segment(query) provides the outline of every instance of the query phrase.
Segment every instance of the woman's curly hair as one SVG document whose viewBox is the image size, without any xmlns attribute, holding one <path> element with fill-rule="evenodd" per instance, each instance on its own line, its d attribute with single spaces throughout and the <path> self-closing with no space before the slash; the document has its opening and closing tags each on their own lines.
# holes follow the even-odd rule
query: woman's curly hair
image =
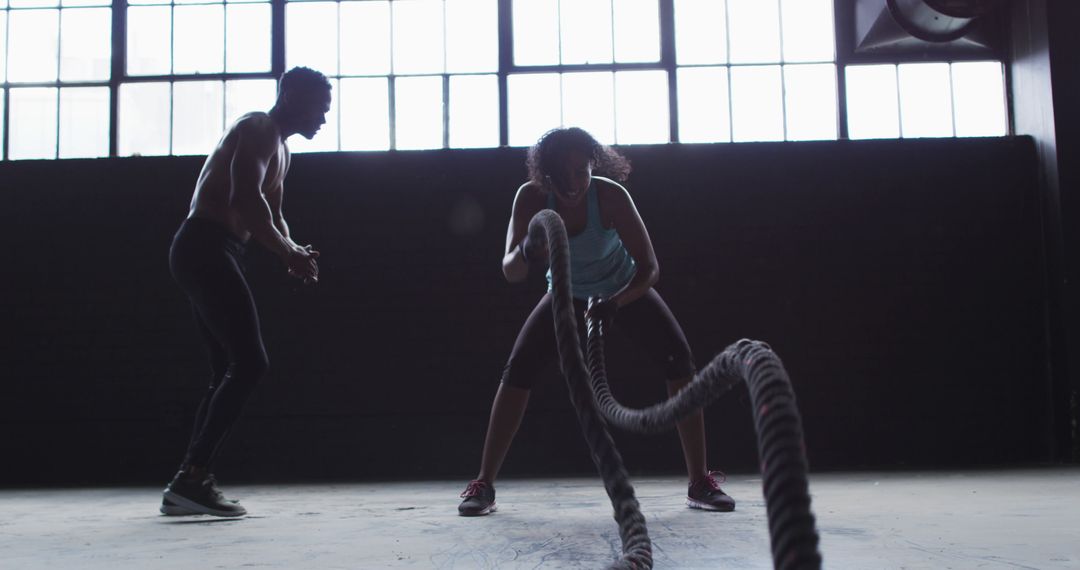
<svg viewBox="0 0 1080 570">
<path fill-rule="evenodd" d="M 595 172 L 619 182 L 624 182 L 629 176 L 631 169 L 630 161 L 612 148 L 599 142 L 589 132 L 577 127 L 553 129 L 544 134 L 537 143 L 529 149 L 526 164 L 528 169 L 530 180 L 548 189 L 559 166 L 570 153 L 581 153 L 589 157 Z"/>
</svg>

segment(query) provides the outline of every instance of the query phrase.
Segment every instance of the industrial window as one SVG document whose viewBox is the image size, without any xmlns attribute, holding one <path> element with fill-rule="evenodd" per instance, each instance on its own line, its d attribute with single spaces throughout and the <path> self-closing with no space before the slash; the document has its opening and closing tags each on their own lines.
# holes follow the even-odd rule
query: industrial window
<svg viewBox="0 0 1080 570">
<path fill-rule="evenodd" d="M 697 143 L 947 136 L 1000 136 L 1008 133 L 1007 101 L 1001 61 L 918 61 L 838 56 L 833 0 L 131 0 L 114 8 L 110 0 L 0 0 L 0 157 L 12 160 L 207 153 L 228 125 L 244 112 L 272 107 L 278 75 L 290 67 L 304 64 L 326 73 L 334 88 L 333 104 L 322 132 L 310 142 L 297 136 L 289 141 L 295 152 L 527 146 L 552 127 L 576 125 L 588 129 L 604 142 L 620 144 Z"/>
<path fill-rule="evenodd" d="M 10 159 L 43 159 L 109 156 L 109 84 L 111 73 L 111 8 L 108 0 L 0 0 L 0 70 L 4 84 L 3 127 L 4 157 Z"/>
<path fill-rule="evenodd" d="M 499 146 L 499 83 L 498 0 L 343 0 L 339 1 L 289 1 L 286 6 L 286 68 L 304 64 L 330 76 L 336 97 L 321 133 L 311 141 L 299 140 L 290 143 L 295 151 L 367 150 L 490 147 Z"/>
</svg>

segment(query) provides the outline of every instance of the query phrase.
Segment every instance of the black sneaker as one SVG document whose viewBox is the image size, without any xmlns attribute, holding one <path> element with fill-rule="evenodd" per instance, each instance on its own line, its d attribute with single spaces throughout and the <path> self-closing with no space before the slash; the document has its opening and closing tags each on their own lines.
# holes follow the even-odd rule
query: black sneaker
<svg viewBox="0 0 1080 570">
<path fill-rule="evenodd" d="M 464 499 L 458 507 L 459 515 L 464 516 L 478 516 L 487 515 L 497 510 L 497 506 L 495 503 L 495 489 L 489 484 L 483 481 L 477 480 L 473 480 L 468 485 L 466 489 L 460 496 Z"/>
<path fill-rule="evenodd" d="M 713 511 L 729 512 L 735 510 L 735 501 L 721 490 L 720 485 L 726 478 L 722 472 L 716 471 L 711 471 L 704 476 L 689 485 L 686 505 L 691 508 Z M 715 477 L 720 475 L 720 481 Z"/>
<path fill-rule="evenodd" d="M 159 511 L 164 515 L 169 516 L 186 516 L 199 515 L 201 513 L 190 510 L 174 503 L 167 498 L 163 498 Z M 239 502 L 234 499 L 228 499 L 229 502 L 234 503 L 234 504 Z"/>
<path fill-rule="evenodd" d="M 246 514 L 246 509 L 235 501 L 228 500 L 216 486 L 216 481 L 213 475 L 209 475 L 202 479 L 189 479 L 184 472 L 180 471 L 165 490 L 161 510 L 163 514 L 181 515 L 177 508 L 190 511 L 182 514 L 205 514 L 224 517 L 238 517 Z"/>
</svg>

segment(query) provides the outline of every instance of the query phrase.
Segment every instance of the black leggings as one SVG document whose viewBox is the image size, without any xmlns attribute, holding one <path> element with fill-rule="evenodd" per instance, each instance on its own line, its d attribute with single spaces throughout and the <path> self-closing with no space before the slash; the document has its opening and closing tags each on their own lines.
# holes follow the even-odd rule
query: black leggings
<svg viewBox="0 0 1080 570">
<path fill-rule="evenodd" d="M 184 464 L 209 468 L 221 445 L 240 413 L 251 391 L 268 369 L 268 359 L 262 340 L 258 316 L 254 301 L 243 272 L 242 260 L 244 245 L 228 230 L 215 222 L 189 217 L 181 226 L 173 240 L 169 259 L 172 275 L 191 301 L 197 323 L 210 356 L 213 376 L 196 414 L 195 422 Z"/>
<path fill-rule="evenodd" d="M 664 301 L 654 289 L 650 289 L 645 295 L 618 310 L 613 326 L 626 333 L 637 347 L 648 354 L 663 370 L 667 380 L 676 380 L 690 377 L 696 372 L 691 352 L 682 329 Z M 557 351 L 552 310 L 552 296 L 549 291 L 541 299 L 527 319 L 519 334 L 503 372 L 502 382 L 520 388 L 531 389 L 548 364 L 556 359 Z M 584 319 L 585 301 L 574 298 L 574 305 L 581 339 L 585 339 Z"/>
</svg>

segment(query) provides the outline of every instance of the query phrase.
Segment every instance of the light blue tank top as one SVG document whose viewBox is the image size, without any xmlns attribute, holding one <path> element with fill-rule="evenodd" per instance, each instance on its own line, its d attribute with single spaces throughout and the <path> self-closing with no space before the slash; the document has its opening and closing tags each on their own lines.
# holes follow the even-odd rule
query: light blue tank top
<svg viewBox="0 0 1080 570">
<path fill-rule="evenodd" d="M 624 245 L 616 230 L 604 227 L 600 215 L 598 193 L 594 180 L 586 191 L 587 211 L 587 221 L 585 229 L 578 234 L 569 238 L 572 296 L 583 300 L 593 296 L 609 297 L 623 288 L 633 277 L 636 271 L 636 263 Z M 555 196 L 549 193 L 547 204 L 548 209 L 555 210 Z M 547 273 L 548 291 L 552 288 L 550 268 Z"/>
</svg>

